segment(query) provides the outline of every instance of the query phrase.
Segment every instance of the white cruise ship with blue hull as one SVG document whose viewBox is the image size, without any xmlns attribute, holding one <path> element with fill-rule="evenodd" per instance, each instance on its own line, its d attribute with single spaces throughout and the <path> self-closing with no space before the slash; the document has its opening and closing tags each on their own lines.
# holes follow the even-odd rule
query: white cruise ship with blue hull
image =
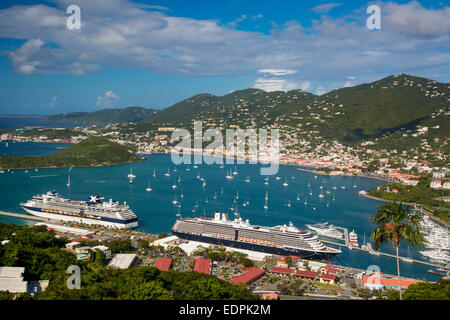
<svg viewBox="0 0 450 320">
<path fill-rule="evenodd" d="M 66 199 L 62 197 L 54 191 L 47 192 L 47 193 L 33 196 L 32 199 L 19 205 L 29 214 L 49 219 L 81 223 L 85 224 L 100 225 L 112 228 L 134 228 L 138 226 L 138 218 L 126 203 L 121 204 L 111 199 L 107 202 L 102 202 L 103 198 L 96 194 L 91 195 L 88 201 L 81 201 Z"/>
<path fill-rule="evenodd" d="M 288 227 L 287 225 L 270 227 L 251 225 L 248 220 L 243 221 L 240 217 L 233 220 L 228 220 L 228 214 L 224 213 L 216 212 L 214 217 L 184 218 L 177 220 L 172 228 L 172 234 L 184 239 L 221 245 L 279 255 L 294 255 L 304 259 L 327 260 L 342 252 L 339 250 L 325 246 L 317 237 L 307 230 L 295 228 L 291 222 Z"/>
</svg>

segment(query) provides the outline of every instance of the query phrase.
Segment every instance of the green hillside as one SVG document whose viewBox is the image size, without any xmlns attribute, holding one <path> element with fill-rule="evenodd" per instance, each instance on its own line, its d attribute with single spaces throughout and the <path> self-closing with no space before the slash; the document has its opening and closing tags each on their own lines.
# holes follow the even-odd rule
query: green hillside
<svg viewBox="0 0 450 320">
<path fill-rule="evenodd" d="M 395 75 L 371 83 L 334 90 L 326 94 L 319 96 L 300 90 L 269 92 L 257 89 L 240 90 L 220 97 L 209 94 L 200 94 L 175 104 L 148 117 L 137 126 L 141 130 L 163 124 L 169 124 L 188 127 L 195 120 L 201 120 L 217 127 L 227 127 L 232 124 L 242 128 L 253 127 L 265 128 L 275 124 L 292 128 L 302 128 L 319 132 L 324 138 L 350 144 L 387 137 L 402 131 L 417 130 L 418 126 L 429 126 L 440 127 L 433 133 L 435 138 L 448 136 L 448 125 L 446 125 L 446 113 L 449 107 L 450 92 L 449 85 L 428 79 L 406 75 Z M 434 117 L 439 113 L 444 112 L 444 116 Z"/>
<path fill-rule="evenodd" d="M 12 168 L 17 169 L 55 167 L 95 166 L 96 165 L 109 165 L 142 160 L 142 158 L 135 156 L 130 148 L 110 141 L 106 138 L 92 136 L 81 142 L 72 145 L 60 152 L 55 154 L 42 156 L 0 156 L 0 169 Z"/>
<path fill-rule="evenodd" d="M 85 112 L 79 112 L 59 114 L 52 115 L 45 118 L 44 120 L 65 122 L 88 123 L 106 124 L 109 123 L 119 123 L 136 122 L 140 121 L 144 119 L 156 111 L 152 109 L 148 109 L 141 107 L 128 107 L 121 109 L 105 109 L 89 113 Z"/>
</svg>

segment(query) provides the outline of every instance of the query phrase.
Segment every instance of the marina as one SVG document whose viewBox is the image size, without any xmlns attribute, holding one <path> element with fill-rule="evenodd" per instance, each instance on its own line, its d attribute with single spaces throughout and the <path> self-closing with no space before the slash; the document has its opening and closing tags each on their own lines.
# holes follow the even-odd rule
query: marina
<svg viewBox="0 0 450 320">
<path fill-rule="evenodd" d="M 267 177 L 259 175 L 260 165 L 240 165 L 237 171 L 234 165 L 172 165 L 170 155 L 158 154 L 150 154 L 146 162 L 104 167 L 74 168 L 70 171 L 70 187 L 68 187 L 68 168 L 52 169 L 39 169 L 40 179 L 31 179 L 37 173 L 32 170 L 26 173 L 25 170 L 14 170 L 14 174 L 6 171 L 0 175 L 0 186 L 5 193 L 0 202 L 0 209 L 5 212 L 18 213 L 24 212 L 18 205 L 38 193 L 54 189 L 70 199 L 85 199 L 88 194 L 99 193 L 110 196 L 121 202 L 127 201 L 130 207 L 139 219 L 139 225 L 136 229 L 155 234 L 170 232 L 170 228 L 179 217 L 213 216 L 214 211 L 229 212 L 229 216 L 238 215 L 244 216 L 257 225 L 283 225 L 290 221 L 299 228 L 322 221 L 327 221 L 334 226 L 342 226 L 349 230 L 337 229 L 344 234 L 344 241 L 323 240 L 343 247 L 342 253 L 335 256 L 330 262 L 364 269 L 376 263 L 385 273 L 396 274 L 395 260 L 385 254 L 379 256 L 360 250 L 347 250 L 344 244 L 349 243 L 348 232 L 353 230 L 362 237 L 363 233 L 370 234 L 372 227 L 368 220 L 380 203 L 370 199 L 363 198 L 358 195 L 359 188 L 367 190 L 384 184 L 378 180 L 355 177 L 340 177 L 314 176 L 309 173 L 297 170 L 295 166 L 281 166 L 278 175 Z M 429 273 L 430 266 L 400 260 L 402 273 L 406 276 L 434 280 L 438 279 L 438 275 Z M 19 224 L 27 223 L 29 216 L 19 217 L 0 215 L 0 221 Z M 411 249 L 411 257 L 417 260 L 429 260 L 416 250 Z M 381 251 L 391 255 L 395 253 L 390 245 L 381 246 Z M 399 250 L 402 257 L 407 257 L 407 247 L 402 244 Z M 131 173 L 135 176 L 131 185 L 127 176 Z M 226 179 L 227 172 L 234 179 Z M 208 183 L 204 188 L 202 179 Z M 151 185 L 151 192 L 145 191 Z M 177 188 L 173 190 L 174 180 Z M 286 177 L 289 183 L 285 187 Z M 235 170 L 240 174 L 233 175 Z M 343 185 L 349 186 L 342 190 Z M 250 178 L 251 183 L 245 182 Z M 322 193 L 324 198 L 318 197 Z M 174 171 L 175 177 L 171 177 Z"/>
</svg>

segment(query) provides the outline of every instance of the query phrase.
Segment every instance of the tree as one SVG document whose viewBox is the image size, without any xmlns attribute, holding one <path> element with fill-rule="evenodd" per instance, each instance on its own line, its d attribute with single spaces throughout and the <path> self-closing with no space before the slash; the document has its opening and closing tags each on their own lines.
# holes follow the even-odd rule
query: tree
<svg viewBox="0 0 450 320">
<path fill-rule="evenodd" d="M 421 216 L 412 213 L 411 206 L 403 206 L 400 201 L 400 204 L 394 203 L 381 206 L 373 217 L 369 218 L 371 222 L 376 224 L 376 228 L 372 231 L 371 238 L 374 242 L 374 247 L 377 251 L 383 243 L 388 242 L 394 246 L 396 250 L 397 267 L 400 301 L 402 298 L 400 283 L 400 273 L 398 249 L 402 241 L 404 241 L 409 245 L 416 248 L 423 247 L 425 241 L 424 236 L 420 229 Z"/>
</svg>

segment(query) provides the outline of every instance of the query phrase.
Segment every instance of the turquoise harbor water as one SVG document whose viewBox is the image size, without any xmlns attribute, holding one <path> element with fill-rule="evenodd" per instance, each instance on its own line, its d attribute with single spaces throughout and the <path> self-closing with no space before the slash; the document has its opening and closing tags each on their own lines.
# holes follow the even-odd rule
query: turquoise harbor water
<svg viewBox="0 0 450 320">
<path fill-rule="evenodd" d="M 153 233 L 169 232 L 179 212 L 183 218 L 202 215 L 213 215 L 215 210 L 228 211 L 230 218 L 234 218 L 232 208 L 237 207 L 242 219 L 249 219 L 252 224 L 271 226 L 293 222 L 296 227 L 305 227 L 306 224 L 324 221 L 353 230 L 358 234 L 360 246 L 364 241 L 364 234 L 367 243 L 373 227 L 367 219 L 376 212 L 379 202 L 358 196 L 358 191 L 380 186 L 384 183 L 378 180 L 355 177 L 332 177 L 318 176 L 298 170 L 296 166 L 281 166 L 277 175 L 269 177 L 269 185 L 264 185 L 264 177 L 259 174 L 259 165 L 216 165 L 198 165 L 198 169 L 191 165 L 174 165 L 169 155 L 151 154 L 146 162 L 104 167 L 74 168 L 70 171 L 71 187 L 66 187 L 69 169 L 50 169 L 28 170 L 13 170 L 0 174 L 0 210 L 23 213 L 18 203 L 30 199 L 33 195 L 54 189 L 63 196 L 72 199 L 83 200 L 93 193 L 98 193 L 105 197 L 106 202 L 111 198 L 121 202 L 126 201 L 138 217 L 141 225 L 138 229 Z M 396 259 L 371 255 L 367 253 L 341 247 L 342 253 L 333 258 L 333 263 L 365 269 L 371 265 L 378 265 L 383 273 L 396 274 Z M 401 275 L 434 281 L 440 277 L 426 272 L 432 267 L 400 261 Z M 20 224 L 33 222 L 7 217 L 0 217 L 0 221 Z M 133 184 L 128 183 L 127 175 L 131 168 L 136 177 Z M 227 172 L 235 170 L 239 173 L 231 180 L 226 179 Z M 387 245 L 380 250 L 394 254 L 393 246 Z M 424 259 L 416 250 L 411 249 L 412 258 Z M 263 210 L 266 191 L 268 195 L 268 210 Z M 399 250 L 402 257 L 407 255 L 407 248 L 403 246 Z M 180 203 L 181 209 L 172 204 L 175 197 Z M 203 188 L 199 175 L 205 179 L 207 185 Z M 149 192 L 145 191 L 150 181 L 153 191 Z M 318 198 L 322 189 L 324 198 Z M 170 170 L 170 178 L 164 175 Z M 289 186 L 282 186 L 286 180 Z M 176 183 L 177 189 L 171 188 Z M 307 206 L 303 203 L 307 198 Z M 296 199 L 299 194 L 300 202 Z M 156 177 L 152 177 L 155 170 Z"/>
<path fill-rule="evenodd" d="M 43 143 L 27 142 L 18 142 L 9 140 L 0 142 L 0 155 L 21 156 L 35 156 L 46 155 L 56 153 L 61 151 L 67 147 L 70 143 L 49 143 L 41 142 Z"/>
</svg>

